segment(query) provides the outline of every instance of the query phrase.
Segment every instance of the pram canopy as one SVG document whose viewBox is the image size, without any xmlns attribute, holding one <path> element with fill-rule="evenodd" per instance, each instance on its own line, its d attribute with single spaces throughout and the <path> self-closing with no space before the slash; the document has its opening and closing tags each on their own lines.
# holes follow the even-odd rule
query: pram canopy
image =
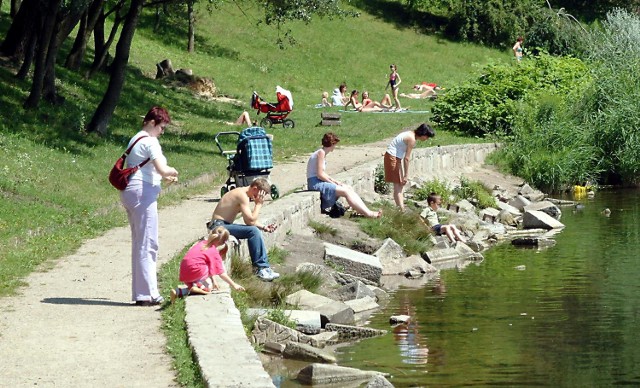
<svg viewBox="0 0 640 388">
<path fill-rule="evenodd" d="M 249 127 L 242 131 L 238 139 L 237 152 L 234 158 L 234 170 L 239 171 L 252 171 L 265 170 L 273 168 L 272 149 L 272 142 L 262 127 Z"/>
</svg>

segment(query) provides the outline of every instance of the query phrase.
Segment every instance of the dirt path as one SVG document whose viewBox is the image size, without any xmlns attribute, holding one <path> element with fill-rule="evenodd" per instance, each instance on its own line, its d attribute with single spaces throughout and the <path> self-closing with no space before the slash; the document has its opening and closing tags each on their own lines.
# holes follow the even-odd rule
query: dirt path
<svg viewBox="0 0 640 388">
<path fill-rule="evenodd" d="M 22 289 L 17 297 L 0 298 L 0 387 L 40 386 L 167 387 L 176 385 L 170 359 L 165 353 L 165 339 L 160 329 L 160 313 L 153 308 L 132 306 L 130 299 L 130 237 L 128 225 L 108 231 L 102 236 L 85 242 L 77 252 L 61 259 L 49 271 L 33 273 L 25 281 L 30 285 Z M 177 206 L 162 208 L 160 212 L 160 264 L 165 262 L 204 233 L 204 224 L 209 218 L 218 197 L 219 188 L 214 188 L 210 193 L 188 199 Z M 328 170 L 332 174 L 373 159 L 380 159 L 388 140 L 373 144 L 339 149 L 330 155 Z M 271 171 L 271 180 L 278 185 L 281 193 L 287 193 L 305 183 L 306 159 L 279 165 Z M 514 184 L 513 180 L 498 181 L 505 178 L 488 170 L 481 173 L 493 178 L 499 184 Z"/>
</svg>

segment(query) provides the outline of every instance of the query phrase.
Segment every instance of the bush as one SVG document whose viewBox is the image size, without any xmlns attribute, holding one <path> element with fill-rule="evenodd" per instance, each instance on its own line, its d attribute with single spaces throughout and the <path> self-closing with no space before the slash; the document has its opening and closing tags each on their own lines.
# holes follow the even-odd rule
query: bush
<svg viewBox="0 0 640 388">
<path fill-rule="evenodd" d="M 477 205 L 480 209 L 497 206 L 496 201 L 491 192 L 479 181 L 471 181 L 464 177 L 460 177 L 460 185 L 454 188 L 452 192 L 457 199 L 470 199 L 473 201 L 477 202 Z"/>
<path fill-rule="evenodd" d="M 583 90 L 590 79 L 587 66 L 580 59 L 568 57 L 554 57 L 543 53 L 533 58 L 527 58 L 517 65 L 494 64 L 486 66 L 478 77 L 450 90 L 436 101 L 432 110 L 434 120 L 442 129 L 461 132 L 475 136 L 483 136 L 490 134 L 503 136 L 511 134 L 518 112 L 520 101 L 528 101 L 529 97 L 542 94 L 549 95 L 563 95 L 575 90 Z"/>
<path fill-rule="evenodd" d="M 378 165 L 375 170 L 374 189 L 375 192 L 381 194 L 388 194 L 390 191 L 390 184 L 385 181 L 384 176 L 384 165 Z"/>
<path fill-rule="evenodd" d="M 435 179 L 425 182 L 417 189 L 413 192 L 414 198 L 419 201 L 423 201 L 426 200 L 430 193 L 434 192 L 442 196 L 445 200 L 451 197 L 452 192 L 447 181 Z"/>
<path fill-rule="evenodd" d="M 570 185 L 590 181 L 602 184 L 637 184 L 640 180 L 640 144 L 637 140 L 637 134 L 640 127 L 640 113 L 637 109 L 637 92 L 640 88 L 640 76 L 636 70 L 640 64 L 640 17 L 618 9 L 609 14 L 601 29 L 593 31 L 587 36 L 589 50 L 586 57 L 591 69 L 589 77 L 593 82 L 578 84 L 574 90 L 567 89 L 564 94 L 546 95 L 540 91 L 527 99 L 528 104 L 520 104 L 518 116 L 511 136 L 500 153 L 502 159 L 513 173 L 529 181 L 544 191 L 559 191 Z"/>
</svg>

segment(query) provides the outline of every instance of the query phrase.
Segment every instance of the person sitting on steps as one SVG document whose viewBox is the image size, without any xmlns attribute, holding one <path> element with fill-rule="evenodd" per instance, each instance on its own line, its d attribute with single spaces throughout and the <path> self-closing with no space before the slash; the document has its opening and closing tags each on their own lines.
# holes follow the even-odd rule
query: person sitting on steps
<svg viewBox="0 0 640 388">
<path fill-rule="evenodd" d="M 262 226 L 258 221 L 259 214 L 264 202 L 265 197 L 271 192 L 270 183 L 264 178 L 257 178 L 248 187 L 239 187 L 224 194 L 218 203 L 212 215 L 212 219 L 207 225 L 210 230 L 218 226 L 224 226 L 230 234 L 238 239 L 247 239 L 250 256 L 257 277 L 265 281 L 271 281 L 281 276 L 271 269 L 268 261 L 267 250 L 262 236 L 261 231 L 269 233 L 276 231 L 276 224 Z M 234 224 L 234 219 L 241 213 L 245 225 L 239 224 Z M 250 206 L 250 201 L 254 202 L 253 211 Z"/>
<path fill-rule="evenodd" d="M 362 200 L 352 187 L 345 185 L 329 176 L 326 172 L 326 155 L 334 150 L 337 144 L 340 140 L 333 132 L 327 132 L 322 139 L 322 147 L 313 153 L 309 159 L 307 165 L 307 184 L 309 190 L 321 191 L 321 207 L 325 210 L 331 208 L 336 202 L 338 197 L 344 197 L 352 208 L 361 215 L 372 218 L 378 218 L 382 216 L 382 211 L 371 211 Z"/>
<path fill-rule="evenodd" d="M 451 224 L 441 224 L 438 216 L 437 211 L 441 204 L 441 196 L 433 192 L 428 195 L 427 201 L 428 207 L 423 210 L 421 217 L 427 221 L 432 230 L 437 236 L 446 235 L 452 243 L 456 241 L 465 241 L 457 227 Z"/>
</svg>

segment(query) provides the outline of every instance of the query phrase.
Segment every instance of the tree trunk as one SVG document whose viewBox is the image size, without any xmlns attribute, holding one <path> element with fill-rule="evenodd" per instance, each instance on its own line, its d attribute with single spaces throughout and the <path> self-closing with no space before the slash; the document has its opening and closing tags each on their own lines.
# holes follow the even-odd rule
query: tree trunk
<svg viewBox="0 0 640 388">
<path fill-rule="evenodd" d="M 188 27 L 188 52 L 193 54 L 194 50 L 195 30 L 195 21 L 194 4 L 194 0 L 188 0 L 187 3 Z"/>
<path fill-rule="evenodd" d="M 115 15 L 113 25 L 109 37 L 105 43 L 104 38 L 104 21 L 106 18 L 105 14 L 101 15 L 100 19 L 96 24 L 96 28 L 94 31 L 96 41 L 95 50 L 95 55 L 93 63 L 86 77 L 90 78 L 97 72 L 105 66 L 106 60 L 108 55 L 109 49 L 113 42 L 117 33 L 119 27 L 122 22 L 123 18 L 120 12 L 123 3 L 119 3 L 119 8 L 115 9 Z M 98 44 L 98 33 L 101 38 L 100 44 Z"/>
<path fill-rule="evenodd" d="M 40 5 L 39 0 L 25 0 L 22 6 L 13 13 L 14 0 L 12 3 L 12 22 L 0 47 L 0 51 L 6 56 L 16 58 L 22 58 L 24 53 L 24 49 L 34 28 L 36 28 L 34 21 L 40 13 Z"/>
<path fill-rule="evenodd" d="M 161 20 L 160 16 L 161 12 L 161 5 L 159 4 L 156 5 L 155 14 L 154 26 L 153 31 L 156 32 L 157 32 L 160 26 L 160 22 Z"/>
<path fill-rule="evenodd" d="M 48 7 L 42 10 L 43 11 L 37 18 L 41 20 L 42 29 L 39 31 L 34 73 L 30 93 L 24 104 L 25 109 L 37 107 L 41 99 L 47 64 L 47 58 L 50 44 L 54 38 L 54 32 L 57 18 L 57 14 L 62 0 L 51 0 Z"/>
<path fill-rule="evenodd" d="M 101 10 L 103 9 L 105 0 L 93 0 L 89 8 L 83 16 L 81 20 L 81 24 L 73 46 L 65 61 L 65 67 L 72 70 L 79 70 L 86 53 L 87 42 L 95 26 L 98 19 L 102 13 Z"/>
<path fill-rule="evenodd" d="M 16 76 L 19 80 L 24 80 L 28 74 L 34 59 L 35 51 L 38 38 L 36 33 L 33 30 L 30 35 L 29 40 L 24 50 L 24 58 L 21 67 Z"/>
<path fill-rule="evenodd" d="M 13 18 L 15 17 L 18 12 L 18 11 L 21 6 L 21 0 L 11 0 L 10 16 Z"/>
<path fill-rule="evenodd" d="M 125 73 L 128 62 L 131 45 L 137 24 L 145 0 L 132 0 L 130 8 L 126 16 L 117 46 L 115 55 L 111 69 L 111 76 L 107 90 L 101 102 L 97 108 L 87 128 L 87 132 L 96 132 L 102 135 L 107 134 L 107 126 L 113 114 L 121 93 L 125 78 Z"/>
</svg>

